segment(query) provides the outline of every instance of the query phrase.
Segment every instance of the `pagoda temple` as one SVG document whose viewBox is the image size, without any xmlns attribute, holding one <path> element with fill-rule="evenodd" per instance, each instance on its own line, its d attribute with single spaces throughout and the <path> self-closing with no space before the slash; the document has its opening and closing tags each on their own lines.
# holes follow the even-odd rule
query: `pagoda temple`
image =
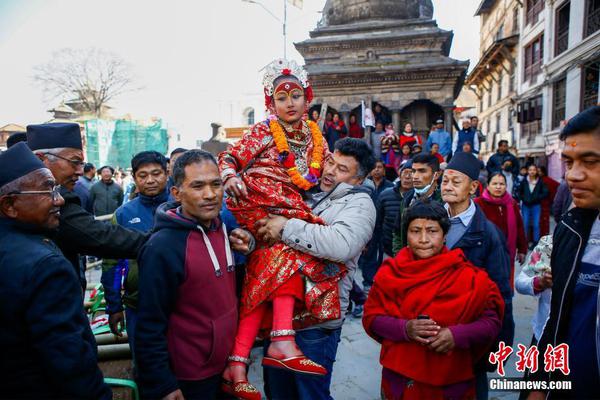
<svg viewBox="0 0 600 400">
<path fill-rule="evenodd" d="M 318 108 L 325 103 L 329 112 L 338 111 L 347 124 L 350 114 L 355 114 L 360 122 L 363 103 L 372 110 L 378 103 L 392 122 L 396 131 L 401 130 L 404 122 L 411 122 L 418 133 L 427 135 L 435 119 L 444 118 L 446 129 L 451 132 L 453 121 L 453 104 L 462 87 L 469 62 L 456 60 L 449 57 L 453 36 L 452 32 L 439 28 L 433 18 L 433 6 L 431 0 L 328 0 L 323 11 L 323 17 L 316 29 L 310 32 L 310 39 L 294 44 L 303 57 L 316 96 L 313 107 Z"/>
</svg>

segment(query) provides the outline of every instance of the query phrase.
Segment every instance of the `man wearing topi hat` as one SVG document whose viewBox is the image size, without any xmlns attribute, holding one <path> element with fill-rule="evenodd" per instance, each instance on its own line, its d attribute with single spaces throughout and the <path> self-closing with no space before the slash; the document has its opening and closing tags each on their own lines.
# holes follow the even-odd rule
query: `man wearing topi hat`
<svg viewBox="0 0 600 400">
<path fill-rule="evenodd" d="M 463 152 L 459 152 L 454 155 L 444 171 L 441 186 L 441 194 L 450 218 L 451 225 L 446 238 L 446 244 L 449 249 L 458 248 L 462 249 L 467 259 L 476 266 L 485 269 L 490 277 L 497 285 L 505 302 L 505 312 L 498 341 L 504 341 L 506 345 L 511 346 L 514 338 L 514 322 L 512 312 L 512 292 L 509 276 L 511 270 L 510 266 L 509 255 L 504 236 L 494 224 L 487 219 L 482 211 L 471 199 L 478 187 L 478 181 L 480 166 L 479 160 L 471 154 Z M 488 385 L 485 362 L 476 367 L 476 380 L 477 398 L 487 398 Z"/>
<path fill-rule="evenodd" d="M 102 374 L 98 367 L 95 342 L 87 319 L 81 306 L 82 298 L 78 277 L 69 262 L 49 238 L 49 234 L 59 226 L 60 209 L 64 203 L 52 174 L 24 143 L 18 143 L 0 155 L 0 341 L 2 348 L 0 367 L 1 398 L 59 399 L 70 398 L 111 399 L 111 391 L 104 383 Z"/>
<path fill-rule="evenodd" d="M 44 124 L 27 126 L 27 144 L 33 152 L 53 174 L 60 188 L 60 192 L 64 200 L 64 204 L 61 208 L 59 229 L 53 239 L 62 251 L 65 256 L 73 265 L 84 289 L 86 285 L 85 270 L 81 264 L 79 254 L 92 255 L 97 257 L 117 259 L 124 258 L 136 258 L 139 250 L 147 238 L 144 234 L 118 226 L 95 220 L 93 215 L 87 212 L 82 206 L 79 198 L 73 190 L 75 183 L 83 174 L 84 159 L 79 125 L 72 123 L 50 123 Z"/>
</svg>

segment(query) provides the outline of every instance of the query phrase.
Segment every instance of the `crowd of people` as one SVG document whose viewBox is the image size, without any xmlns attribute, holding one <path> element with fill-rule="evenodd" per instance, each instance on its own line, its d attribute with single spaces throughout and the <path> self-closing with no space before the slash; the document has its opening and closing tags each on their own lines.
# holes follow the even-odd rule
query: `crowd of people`
<svg viewBox="0 0 600 400">
<path fill-rule="evenodd" d="M 398 136 L 385 118 L 380 118 L 367 142 L 353 117 L 349 128 L 334 114 L 322 135 L 314 116 L 304 119 L 313 95 L 304 71 L 293 61 L 277 60 L 265 68 L 264 91 L 269 116 L 217 158 L 202 150 L 175 149 L 169 157 L 154 151 L 142 151 L 131 158 L 132 196 L 126 195 L 110 165 L 97 170 L 85 162 L 79 125 L 57 123 L 29 125 L 22 143 L 13 143 L 0 157 L 0 339 L 4 350 L 0 367 L 1 398 L 112 398 L 98 366 L 96 344 L 83 304 L 87 284 L 82 255 L 103 258 L 102 282 L 110 331 L 117 336 L 127 333 L 136 379 L 143 398 L 172 400 L 230 398 L 258 400 L 262 395 L 246 374 L 256 337 L 262 338 L 264 391 L 269 399 L 331 399 L 332 374 L 346 314 L 361 319 L 366 333 L 381 344 L 382 399 L 488 399 L 489 354 L 501 343 L 513 345 L 515 327 L 512 304 L 514 290 L 540 298 L 531 339 L 542 349 L 564 343 L 570 345 L 570 376 L 538 368 L 525 378 L 537 381 L 571 380 L 571 392 L 549 391 L 553 397 L 600 398 L 599 346 L 597 334 L 600 243 L 600 107 L 593 107 L 570 119 L 561 134 L 566 172 L 563 184 L 551 182 L 544 168 L 527 164 L 524 171 L 503 140 L 485 166 L 477 156 L 481 139 L 475 118 L 465 122 L 453 141 L 440 119 L 424 144 L 408 122 Z M 551 213 L 558 224 L 553 236 L 548 235 Z M 538 400 L 548 393 L 535 391 L 522 395 Z M 516 263 L 524 265 L 515 282 Z M 93 216 L 113 215 L 107 222 Z M 544 365 L 544 351 L 540 350 L 539 365 Z"/>
</svg>

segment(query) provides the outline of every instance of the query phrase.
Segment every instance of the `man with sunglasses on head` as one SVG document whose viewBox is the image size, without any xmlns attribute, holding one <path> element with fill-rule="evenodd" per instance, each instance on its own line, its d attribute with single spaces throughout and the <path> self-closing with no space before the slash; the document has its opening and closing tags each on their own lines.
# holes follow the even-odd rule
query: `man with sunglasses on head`
<svg viewBox="0 0 600 400">
<path fill-rule="evenodd" d="M 78 278 L 69 262 L 49 238 L 50 233 L 58 228 L 61 208 L 65 204 L 52 174 L 31 152 L 25 143 L 18 143 L 0 155 L 0 341 L 2 348 L 0 359 L 0 398 L 59 399 L 111 399 L 111 393 L 98 367 L 95 343 L 87 318 L 81 306 L 82 296 Z"/>
<path fill-rule="evenodd" d="M 84 157 L 79 124 L 69 123 L 49 123 L 45 124 L 27 126 L 27 144 L 32 151 L 52 173 L 57 183 L 60 187 L 60 194 L 64 199 L 64 203 L 60 209 L 60 226 L 52 238 L 65 256 L 73 265 L 84 290 L 86 286 L 85 269 L 80 262 L 80 254 L 96 256 L 102 258 L 123 259 L 136 258 L 138 251 L 147 239 L 145 234 L 100 221 L 95 220 L 94 216 L 88 212 L 82 207 L 80 199 L 73 190 L 76 182 L 83 175 Z"/>
</svg>

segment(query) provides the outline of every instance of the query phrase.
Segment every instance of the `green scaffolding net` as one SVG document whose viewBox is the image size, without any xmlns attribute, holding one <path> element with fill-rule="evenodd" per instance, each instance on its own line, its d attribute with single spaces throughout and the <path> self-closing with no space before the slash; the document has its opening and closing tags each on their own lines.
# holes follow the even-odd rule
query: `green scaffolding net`
<svg viewBox="0 0 600 400">
<path fill-rule="evenodd" d="M 111 120 L 93 119 L 85 122 L 86 134 L 86 159 L 98 167 L 105 165 L 116 167 L 128 168 L 132 157 L 141 151 L 150 150 L 158 151 L 162 154 L 166 154 L 168 149 L 168 133 L 161 120 L 156 120 L 149 124 L 145 124 L 139 121 L 127 120 Z"/>
</svg>

